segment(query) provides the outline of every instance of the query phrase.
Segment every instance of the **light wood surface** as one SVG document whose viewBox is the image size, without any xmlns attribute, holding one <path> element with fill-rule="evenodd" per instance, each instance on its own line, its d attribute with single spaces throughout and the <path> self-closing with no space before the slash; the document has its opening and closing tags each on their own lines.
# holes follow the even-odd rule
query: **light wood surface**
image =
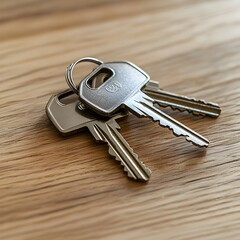
<svg viewBox="0 0 240 240">
<path fill-rule="evenodd" d="M 240 2 L 236 0 L 196 1 L 192 0 L 150 1 L 139 1 L 55 0 L 51 1 L 29 0 L 0 0 L 0 7 L 0 160 L 0 239 L 52 239 L 195 239 L 239 239 L 240 233 L 240 100 Z M 64 71 L 68 64 L 83 56 L 92 56 L 104 60 L 128 59 L 141 67 L 166 90 L 218 103 L 222 108 L 222 115 L 217 119 L 194 117 L 188 114 L 173 112 L 167 108 L 165 111 L 210 140 L 209 148 L 205 151 L 192 145 L 181 138 L 174 137 L 171 132 L 146 119 L 142 119 L 132 116 L 120 122 L 122 134 L 142 160 L 154 172 L 148 184 L 133 182 L 123 172 L 120 164 L 107 155 L 107 146 L 95 143 L 93 137 L 86 131 L 74 136 L 65 138 L 59 135 L 46 117 L 44 108 L 50 96 L 67 88 L 64 78 Z M 85 64 L 79 71 L 87 71 Z"/>
</svg>

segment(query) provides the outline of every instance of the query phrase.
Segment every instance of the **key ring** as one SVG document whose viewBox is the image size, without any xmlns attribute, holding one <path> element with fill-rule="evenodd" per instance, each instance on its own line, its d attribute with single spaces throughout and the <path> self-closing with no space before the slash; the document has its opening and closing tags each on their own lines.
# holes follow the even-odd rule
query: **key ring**
<svg viewBox="0 0 240 240">
<path fill-rule="evenodd" d="M 89 57 L 79 58 L 76 62 L 70 64 L 66 69 L 65 74 L 65 78 L 68 85 L 72 91 L 78 95 L 79 95 L 79 91 L 76 84 L 74 83 L 73 78 L 73 73 L 74 67 L 78 64 L 82 62 L 89 62 L 94 63 L 98 65 L 101 65 L 103 62 L 95 58 Z"/>
</svg>

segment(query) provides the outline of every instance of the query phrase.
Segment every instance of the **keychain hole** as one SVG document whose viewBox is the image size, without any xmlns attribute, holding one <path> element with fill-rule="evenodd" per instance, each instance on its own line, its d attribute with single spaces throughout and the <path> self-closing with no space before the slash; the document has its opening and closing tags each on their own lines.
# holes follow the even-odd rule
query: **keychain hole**
<svg viewBox="0 0 240 240">
<path fill-rule="evenodd" d="M 63 93 L 58 96 L 58 101 L 63 104 L 66 105 L 70 104 L 79 100 L 78 96 L 71 91 L 67 91 Z"/>
<path fill-rule="evenodd" d="M 90 78 L 87 80 L 87 84 L 88 86 L 89 87 L 93 89 L 97 89 L 98 88 L 104 83 L 111 77 L 113 76 L 113 72 L 109 69 L 105 68 L 103 68 L 95 74 Z"/>
</svg>

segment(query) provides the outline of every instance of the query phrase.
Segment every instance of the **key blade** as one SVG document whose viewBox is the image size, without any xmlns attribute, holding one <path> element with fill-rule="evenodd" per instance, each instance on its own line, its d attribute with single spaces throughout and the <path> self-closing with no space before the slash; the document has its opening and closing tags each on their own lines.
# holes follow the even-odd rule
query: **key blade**
<svg viewBox="0 0 240 240">
<path fill-rule="evenodd" d="M 220 115 L 221 111 L 221 109 L 219 105 L 215 103 L 210 102 L 206 102 L 206 101 L 179 95 L 159 89 L 159 85 L 158 82 L 154 81 L 150 81 L 145 87 L 143 90 L 145 94 L 149 96 L 154 99 L 154 103 L 155 103 L 162 107 L 170 107 L 174 110 L 178 110 L 182 112 L 184 111 L 188 111 L 188 112 L 193 114 L 194 115 L 207 116 L 211 117 L 216 118 Z"/>
<path fill-rule="evenodd" d="M 151 170 L 144 165 L 138 158 L 137 154 L 133 150 L 127 142 L 122 136 L 117 129 L 119 128 L 117 122 L 113 119 L 107 122 L 96 121 L 94 125 L 89 126 L 89 129 L 94 137 L 95 137 L 97 141 L 101 141 L 107 143 L 109 147 L 109 154 L 114 157 L 116 160 L 120 161 L 122 166 L 124 167 L 124 171 L 128 173 L 128 177 L 132 178 L 138 181 L 145 182 L 149 180 L 151 174 Z"/>
<path fill-rule="evenodd" d="M 132 112 L 140 116 L 141 117 L 148 117 L 152 119 L 154 121 L 158 121 L 160 125 L 164 127 L 168 127 L 172 131 L 174 135 L 179 136 L 184 136 L 186 140 L 192 143 L 197 146 L 202 147 L 207 147 L 209 143 L 209 141 L 205 138 L 199 134 L 182 124 L 155 107 L 153 104 L 154 100 L 149 97 L 145 94 L 143 92 L 139 91 L 134 97 L 128 100 L 125 104 L 129 109 Z"/>
</svg>

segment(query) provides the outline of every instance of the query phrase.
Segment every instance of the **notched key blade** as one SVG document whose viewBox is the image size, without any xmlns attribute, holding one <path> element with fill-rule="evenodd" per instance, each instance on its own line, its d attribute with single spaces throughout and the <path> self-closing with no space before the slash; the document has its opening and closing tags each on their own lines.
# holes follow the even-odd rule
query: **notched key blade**
<svg viewBox="0 0 240 240">
<path fill-rule="evenodd" d="M 160 126 L 166 127 L 170 129 L 176 137 L 177 136 L 184 136 L 187 141 L 190 142 L 195 145 L 201 147 L 208 147 L 209 143 L 209 141 L 205 138 L 199 134 L 182 124 L 171 117 L 154 106 L 154 100 L 149 97 L 145 94 L 140 91 L 138 94 L 134 95 L 134 98 L 129 100 L 130 101 L 126 102 L 126 106 L 128 106 L 129 110 L 133 112 L 133 113 L 137 113 L 140 117 L 148 117 L 152 119 L 153 121 L 158 122 Z"/>
<path fill-rule="evenodd" d="M 106 142 L 109 147 L 109 154 L 115 158 L 115 160 L 120 161 L 121 165 L 124 167 L 124 171 L 127 173 L 128 177 L 132 178 L 135 180 L 143 182 L 147 182 L 151 175 L 151 170 L 144 165 L 139 159 L 137 154 L 133 150 L 127 142 L 121 135 L 117 130 L 119 127 L 115 120 L 111 120 L 106 123 L 97 120 L 93 126 L 88 128 L 94 136 L 98 141 Z"/>
<path fill-rule="evenodd" d="M 154 81 L 150 81 L 143 89 L 144 93 L 154 99 L 154 103 L 155 103 L 161 107 L 171 107 L 172 110 L 178 110 L 182 112 L 186 111 L 193 114 L 193 115 L 202 116 L 207 116 L 215 118 L 219 116 L 221 112 L 221 109 L 219 105 L 215 103 L 211 102 L 206 102 L 205 100 L 193 98 L 176 94 L 169 92 L 163 90 L 159 88 L 159 86 L 158 82 Z"/>
</svg>

